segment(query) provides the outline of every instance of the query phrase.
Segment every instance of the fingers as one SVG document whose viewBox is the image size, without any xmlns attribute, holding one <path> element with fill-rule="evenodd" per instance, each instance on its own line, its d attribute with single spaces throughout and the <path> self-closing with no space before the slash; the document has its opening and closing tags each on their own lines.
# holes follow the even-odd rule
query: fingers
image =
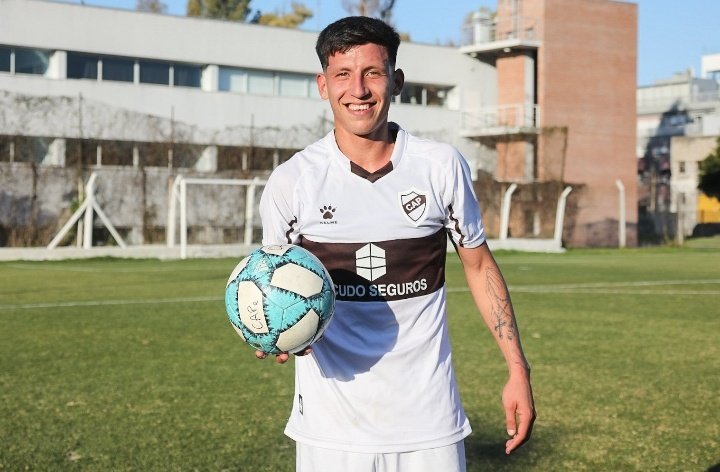
<svg viewBox="0 0 720 472">
<path fill-rule="evenodd" d="M 508 436 L 512 438 L 516 436 L 517 432 L 517 425 L 515 413 L 516 405 L 514 404 L 504 406 L 506 422 L 506 429 Z"/>
<path fill-rule="evenodd" d="M 517 422 L 515 419 L 515 411 L 512 415 L 512 427 L 509 419 L 506 420 L 508 425 L 507 429 L 510 439 L 506 443 L 505 453 L 509 454 L 521 446 L 530 439 L 532 429 L 535 419 L 535 414 L 534 410 L 529 410 L 525 411 L 517 411 Z"/>
<path fill-rule="evenodd" d="M 288 352 L 284 352 L 276 355 L 276 363 L 280 364 L 284 364 L 289 360 L 290 356 Z M 256 350 L 255 353 L 256 358 L 260 359 L 264 359 L 269 355 L 261 350 Z M 309 347 L 301 351 L 295 354 L 295 355 L 299 356 L 303 356 L 308 354 L 312 352 L 312 349 Z"/>
<path fill-rule="evenodd" d="M 276 355 L 276 362 L 279 364 L 283 364 L 287 362 L 289 358 L 289 353 L 285 352 Z M 255 354 L 256 358 L 261 359 L 265 359 L 269 355 L 265 352 L 258 350 L 256 350 Z"/>
</svg>

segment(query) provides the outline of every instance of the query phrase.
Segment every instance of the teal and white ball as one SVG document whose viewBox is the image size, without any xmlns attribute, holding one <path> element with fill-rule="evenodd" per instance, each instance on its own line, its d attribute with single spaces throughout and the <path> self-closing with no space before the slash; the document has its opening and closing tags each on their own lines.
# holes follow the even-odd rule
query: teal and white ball
<svg viewBox="0 0 720 472">
<path fill-rule="evenodd" d="M 225 303 L 228 319 L 238 334 L 253 348 L 272 354 L 301 351 L 321 337 L 334 312 L 335 294 L 333 283 L 323 264 L 310 252 L 296 245 L 286 244 L 265 246 L 254 251 L 240 262 L 232 272 L 226 285 Z"/>
</svg>

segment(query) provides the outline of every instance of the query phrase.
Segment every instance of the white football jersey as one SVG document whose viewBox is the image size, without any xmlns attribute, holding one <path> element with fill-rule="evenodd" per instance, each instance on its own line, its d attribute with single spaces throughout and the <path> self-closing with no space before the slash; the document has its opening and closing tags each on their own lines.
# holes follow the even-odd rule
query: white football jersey
<svg viewBox="0 0 720 472">
<path fill-rule="evenodd" d="M 470 426 L 462 407 L 453 370 L 446 315 L 445 264 L 448 235 L 456 246 L 477 247 L 485 241 L 483 224 L 466 161 L 453 146 L 413 137 L 391 122 L 391 130 L 398 131 L 390 163 L 373 174 L 352 163 L 337 147 L 333 131 L 274 170 L 259 203 L 263 225 L 263 244 L 290 243 L 301 245 L 319 257 L 331 274 L 337 293 L 336 312 L 322 339 L 314 344 L 312 355 L 296 358 L 294 405 L 285 432 L 294 440 L 320 447 L 370 453 L 400 452 L 444 446 L 457 442 L 470 433 Z"/>
</svg>

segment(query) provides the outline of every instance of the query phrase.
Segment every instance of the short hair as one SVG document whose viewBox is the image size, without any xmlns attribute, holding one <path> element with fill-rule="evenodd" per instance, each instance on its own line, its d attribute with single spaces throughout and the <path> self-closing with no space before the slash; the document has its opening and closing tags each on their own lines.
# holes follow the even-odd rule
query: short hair
<svg viewBox="0 0 720 472">
<path fill-rule="evenodd" d="M 397 52 L 400 42 L 400 36 L 391 26 L 379 19 L 361 16 L 351 16 L 335 21 L 329 25 L 320 33 L 316 43 L 316 51 L 324 71 L 327 67 L 330 56 L 339 52 L 345 53 L 354 47 L 370 43 L 379 45 L 386 48 L 391 66 L 395 67 Z"/>
</svg>

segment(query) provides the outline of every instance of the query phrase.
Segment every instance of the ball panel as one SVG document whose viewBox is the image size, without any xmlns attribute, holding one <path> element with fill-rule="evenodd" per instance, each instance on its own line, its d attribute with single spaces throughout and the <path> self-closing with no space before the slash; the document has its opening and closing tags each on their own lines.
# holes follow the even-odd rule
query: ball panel
<svg viewBox="0 0 720 472">
<path fill-rule="evenodd" d="M 236 324 L 231 323 L 231 325 L 233 328 L 241 338 L 242 340 L 247 342 L 247 340 L 244 334 L 241 329 L 234 325 Z"/>
<path fill-rule="evenodd" d="M 250 258 L 250 256 L 248 256 L 241 260 L 236 266 L 231 273 L 226 285 L 227 288 L 233 280 L 234 281 L 237 278 L 241 271 L 243 271 L 247 265 Z"/>
<path fill-rule="evenodd" d="M 279 256 L 283 256 L 287 251 L 292 250 L 295 246 L 288 244 L 280 244 L 278 245 L 270 245 L 264 246 L 259 250 L 264 253 Z"/>
<path fill-rule="evenodd" d="M 302 350 L 313 340 L 314 336 L 317 331 L 320 318 L 314 310 L 309 310 L 299 321 L 289 328 L 284 331 L 279 335 L 275 345 L 282 351 L 292 352 Z"/>
<path fill-rule="evenodd" d="M 334 315 L 335 299 L 335 291 L 327 287 L 320 295 L 314 297 L 308 301 L 310 306 L 319 314 L 323 320 L 328 320 Z"/>
<path fill-rule="evenodd" d="M 283 318 L 283 312 L 295 305 L 300 304 L 304 304 L 306 300 L 305 298 L 293 292 L 282 289 L 272 286 L 266 286 L 264 292 L 266 302 L 270 303 L 275 306 L 279 314 L 275 315 L 269 309 L 270 316 L 279 320 Z"/>
<path fill-rule="evenodd" d="M 314 272 L 295 263 L 291 263 L 280 267 L 275 270 L 270 281 L 271 285 L 296 293 L 306 298 L 312 297 L 321 291 L 323 287 L 323 279 Z"/>
<path fill-rule="evenodd" d="M 238 285 L 237 294 L 239 318 L 243 325 L 256 334 L 269 333 L 268 325 L 264 311 L 263 295 L 260 289 L 253 282 L 245 281 L 241 281 Z"/>
</svg>

